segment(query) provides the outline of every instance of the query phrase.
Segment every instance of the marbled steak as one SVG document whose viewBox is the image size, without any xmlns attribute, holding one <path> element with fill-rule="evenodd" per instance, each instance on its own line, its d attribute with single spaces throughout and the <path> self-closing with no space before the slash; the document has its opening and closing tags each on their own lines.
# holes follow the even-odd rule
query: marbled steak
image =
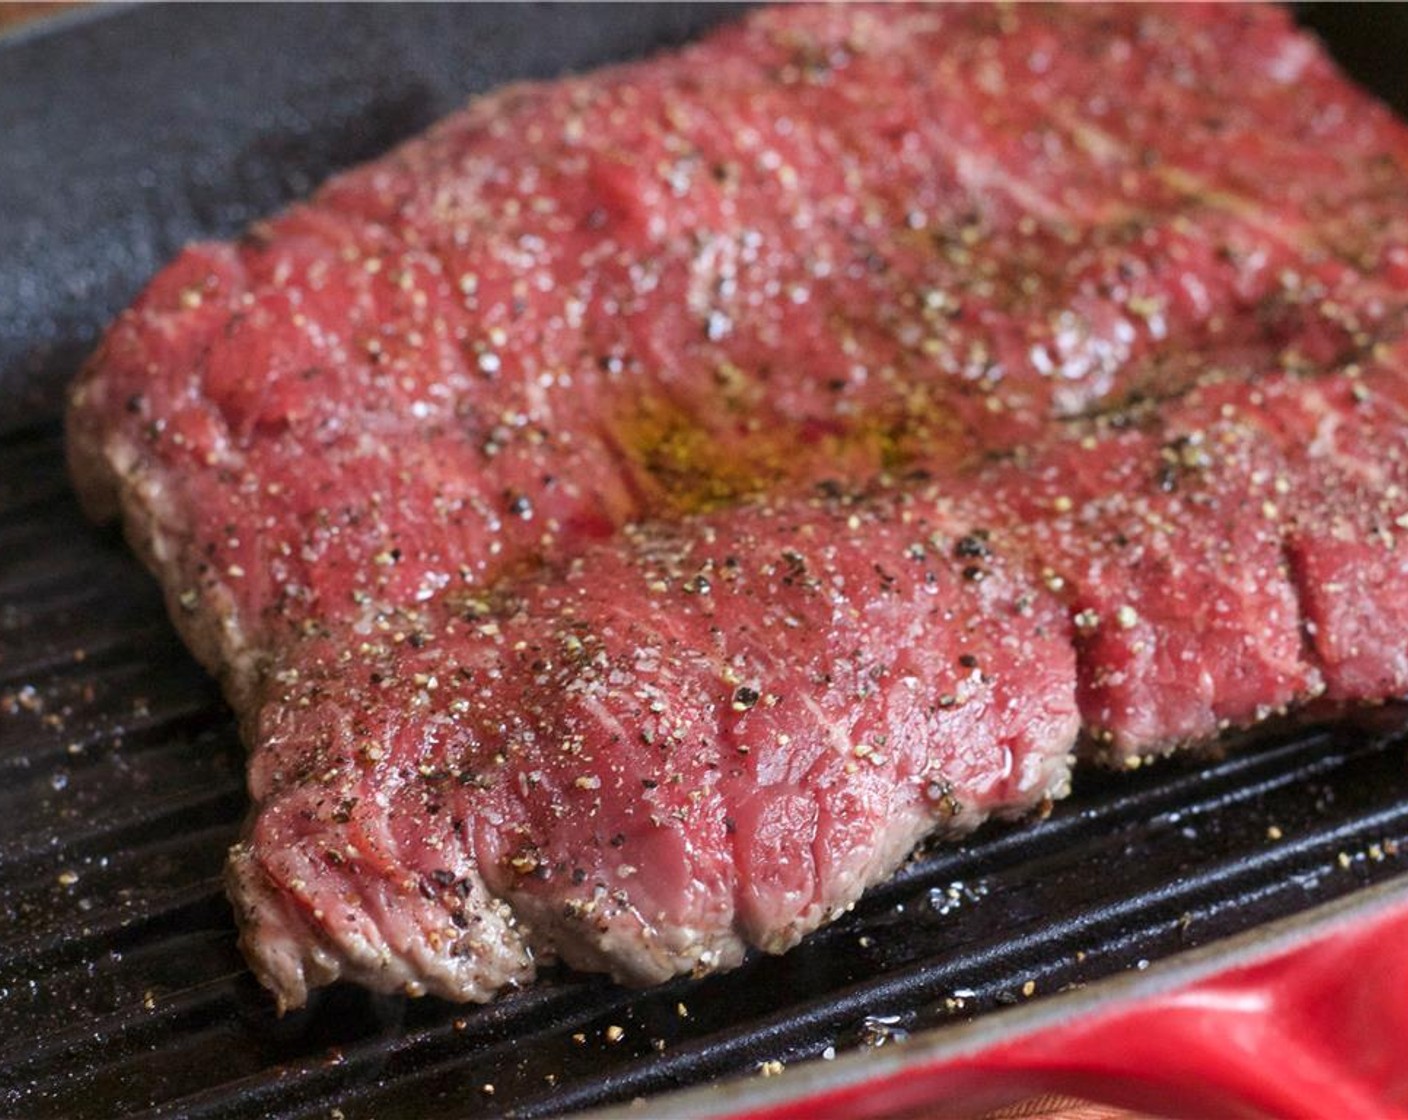
<svg viewBox="0 0 1408 1120">
<path fill-rule="evenodd" d="M 930 832 L 964 832 L 992 813 L 1019 814 L 1062 794 L 1078 740 L 1122 761 L 1208 737 L 1310 698 L 1377 699 L 1408 688 L 1405 521 L 1403 308 L 1408 276 L 1408 141 L 1400 124 L 1338 76 L 1315 44 L 1266 6 L 794 8 L 763 11 L 671 57 L 493 94 L 235 242 L 188 248 L 114 325 L 74 388 L 70 416 L 72 472 L 93 515 L 116 517 L 164 585 L 174 621 L 241 715 L 256 809 L 228 873 L 251 965 L 286 1007 L 341 975 L 374 987 L 484 1000 L 550 956 L 638 983 L 735 964 L 749 944 L 780 952 L 851 903 Z"/>
</svg>

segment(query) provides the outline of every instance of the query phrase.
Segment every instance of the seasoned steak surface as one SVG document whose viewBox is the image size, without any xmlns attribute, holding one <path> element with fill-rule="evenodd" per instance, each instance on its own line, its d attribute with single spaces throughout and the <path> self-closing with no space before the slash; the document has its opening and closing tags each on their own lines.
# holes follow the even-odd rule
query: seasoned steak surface
<svg viewBox="0 0 1408 1120">
<path fill-rule="evenodd" d="M 376 987 L 484 1000 L 550 956 L 638 983 L 735 964 L 749 945 L 779 952 L 845 908 L 930 833 L 957 834 L 1063 795 L 1077 738 L 1121 762 L 1208 738 L 1311 699 L 1374 700 L 1408 691 L 1408 551 L 1393 546 L 1408 522 L 1403 324 L 1408 273 L 1408 135 L 1272 8 L 792 8 L 764 11 L 671 57 L 493 94 L 232 244 L 190 247 L 117 322 L 75 386 L 69 418 L 74 479 L 95 517 L 117 516 L 166 589 L 173 619 L 241 715 L 256 810 L 228 874 L 252 966 L 285 1007 L 340 975 Z"/>
</svg>

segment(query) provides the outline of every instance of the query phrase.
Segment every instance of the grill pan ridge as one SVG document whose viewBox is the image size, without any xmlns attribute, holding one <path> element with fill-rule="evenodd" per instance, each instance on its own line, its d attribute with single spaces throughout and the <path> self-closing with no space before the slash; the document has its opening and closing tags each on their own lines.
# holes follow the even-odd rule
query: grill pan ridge
<svg viewBox="0 0 1408 1120">
<path fill-rule="evenodd" d="M 98 10 L 0 42 L 0 245 L 0 738 L 0 1116 L 31 1117 L 404 1117 L 544 1116 L 606 1105 L 847 1050 L 889 1047 L 911 1033 L 965 1022 L 1029 998 L 1087 984 L 1284 919 L 1408 872 L 1408 710 L 1391 705 L 1318 725 L 1269 729 L 1215 759 L 1170 761 L 1127 776 L 1083 771 L 1072 796 L 1043 823 L 987 827 L 966 843 L 925 852 L 838 922 L 783 958 L 752 958 L 735 973 L 635 992 L 563 970 L 483 1008 L 383 997 L 339 986 L 283 1020 L 241 963 L 220 869 L 246 810 L 242 747 L 213 683 L 190 661 L 163 616 L 159 592 L 118 539 L 85 525 L 65 479 L 56 410 L 63 384 L 103 323 L 184 238 L 229 233 L 345 164 L 370 157 L 488 84 L 592 65 L 677 41 L 730 13 L 709 7 L 173 8 Z M 1402 108 L 1408 99 L 1396 62 L 1408 46 L 1408 9 L 1303 8 L 1358 78 Z M 132 73 L 146 73 L 159 95 L 119 93 Z M 90 113 L 95 88 L 115 91 L 109 119 Z M 300 44 L 266 62 L 270 41 Z"/>
</svg>

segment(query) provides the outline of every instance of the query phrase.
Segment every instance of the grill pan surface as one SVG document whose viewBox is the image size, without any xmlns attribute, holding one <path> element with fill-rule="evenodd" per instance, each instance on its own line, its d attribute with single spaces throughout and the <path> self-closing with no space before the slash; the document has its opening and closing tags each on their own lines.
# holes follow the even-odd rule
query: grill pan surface
<svg viewBox="0 0 1408 1120">
<path fill-rule="evenodd" d="M 968 843 L 923 854 L 846 917 L 782 959 L 752 959 L 736 973 L 639 993 L 563 971 L 485 1008 L 381 997 L 340 986 L 282 1021 L 242 964 L 218 874 L 245 810 L 242 753 L 229 712 L 165 623 L 157 590 L 117 539 L 84 524 L 65 480 L 57 418 L 61 389 L 105 322 L 186 238 L 229 234 L 345 165 L 373 156 L 479 90 L 510 79 L 583 68 L 677 42 L 732 13 L 724 7 L 168 7 L 79 11 L 0 42 L 0 658 L 0 1116 L 403 1117 L 541 1116 L 607 1104 L 848 1050 L 887 1046 L 910 1032 L 967 1022 L 1028 997 L 1086 984 L 1298 914 L 1408 872 L 1408 710 L 1390 706 L 1314 726 L 1268 730 L 1216 760 L 1175 760 L 1132 775 L 1081 774 L 1074 795 L 1041 824 L 985 828 Z M 1403 109 L 1408 9 L 1302 8 L 1355 75 Z"/>
</svg>

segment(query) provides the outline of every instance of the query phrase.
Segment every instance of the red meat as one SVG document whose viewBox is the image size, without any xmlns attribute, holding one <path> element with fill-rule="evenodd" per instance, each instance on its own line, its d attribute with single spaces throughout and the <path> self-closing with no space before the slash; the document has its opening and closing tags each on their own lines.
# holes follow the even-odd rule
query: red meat
<svg viewBox="0 0 1408 1120">
<path fill-rule="evenodd" d="M 1268 7 L 838 7 L 765 10 L 671 57 L 493 94 L 232 244 L 190 247 L 117 322 L 75 386 L 69 418 L 74 479 L 95 517 L 117 516 L 164 586 L 180 632 L 225 686 L 251 749 L 252 825 L 232 856 L 230 882 L 253 967 L 287 1007 L 332 978 L 482 1000 L 550 955 L 638 982 L 734 964 L 749 944 L 777 952 L 849 905 L 929 832 L 959 832 L 1061 795 L 1080 728 L 1108 756 L 1135 760 L 1313 698 L 1379 699 L 1408 689 L 1408 566 L 1393 546 L 1404 519 L 1402 325 L 1408 274 L 1408 139 L 1400 125 L 1338 76 L 1318 48 Z"/>
</svg>

